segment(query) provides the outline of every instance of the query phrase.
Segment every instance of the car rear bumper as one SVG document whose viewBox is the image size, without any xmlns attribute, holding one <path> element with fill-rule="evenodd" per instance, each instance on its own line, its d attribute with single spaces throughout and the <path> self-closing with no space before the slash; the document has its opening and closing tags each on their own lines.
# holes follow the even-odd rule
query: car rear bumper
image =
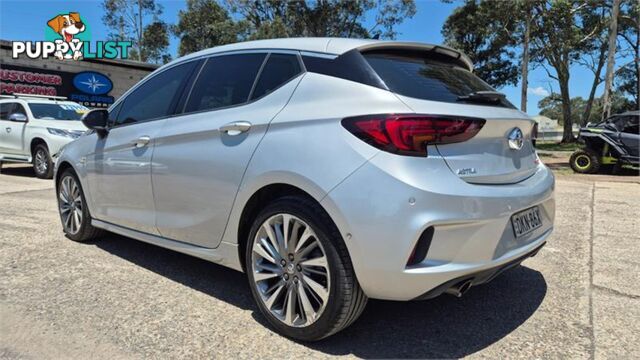
<svg viewBox="0 0 640 360">
<path fill-rule="evenodd" d="M 424 300 L 433 298 L 443 294 L 451 289 L 460 289 L 464 284 L 468 283 L 469 287 L 483 284 L 492 280 L 505 271 L 519 265 L 525 260 L 536 255 L 546 243 L 546 237 L 545 235 L 541 242 L 537 242 L 532 246 L 533 250 L 527 252 L 523 255 L 499 264 L 486 269 L 476 269 L 472 272 L 460 276 L 443 283 L 436 287 L 413 299 L 414 300 Z"/>
<path fill-rule="evenodd" d="M 554 177 L 546 167 L 541 164 L 531 177 L 516 184 L 504 185 L 476 185 L 467 183 L 453 174 L 440 157 L 410 158 L 381 153 L 357 170 L 329 193 L 322 202 L 336 223 L 344 238 L 359 282 L 366 294 L 374 299 L 407 300 L 435 296 L 443 292 L 438 289 L 446 284 L 459 282 L 466 277 L 474 277 L 474 284 L 480 284 L 484 277 L 471 276 L 502 267 L 535 251 L 543 244 L 551 233 L 555 216 Z M 512 214 L 538 205 L 543 222 L 541 227 L 519 238 L 515 237 L 511 223 Z M 421 236 L 429 228 L 433 228 L 433 235 L 425 259 L 408 267 L 407 262 Z"/>
</svg>

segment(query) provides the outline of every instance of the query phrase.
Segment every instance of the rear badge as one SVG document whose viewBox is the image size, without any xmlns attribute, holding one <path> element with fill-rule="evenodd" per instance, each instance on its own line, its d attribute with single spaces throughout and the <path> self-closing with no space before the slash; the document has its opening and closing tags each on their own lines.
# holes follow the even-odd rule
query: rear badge
<svg viewBox="0 0 640 360">
<path fill-rule="evenodd" d="M 511 130 L 511 131 L 507 137 L 508 143 L 510 148 L 514 150 L 520 150 L 523 146 L 524 142 L 522 130 L 517 127 Z"/>
<path fill-rule="evenodd" d="M 458 169 L 456 173 L 458 174 L 456 175 L 463 176 L 472 175 L 477 173 L 477 170 L 474 168 L 461 168 L 463 169 Z"/>
</svg>

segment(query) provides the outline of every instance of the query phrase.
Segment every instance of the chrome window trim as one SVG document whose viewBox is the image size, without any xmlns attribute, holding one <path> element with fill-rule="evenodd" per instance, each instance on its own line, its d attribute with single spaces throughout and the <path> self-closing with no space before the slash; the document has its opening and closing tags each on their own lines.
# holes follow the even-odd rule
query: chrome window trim
<svg viewBox="0 0 640 360">
<path fill-rule="evenodd" d="M 186 101 L 182 112 L 174 114 L 172 117 L 210 112 L 228 109 L 248 105 L 258 101 L 264 98 L 300 76 L 306 74 L 306 69 L 302 61 L 299 51 L 288 51 L 284 52 L 276 51 L 267 53 L 259 71 L 257 74 L 248 99 L 242 103 L 211 109 L 205 109 L 196 111 L 186 112 Z M 281 54 L 285 53 L 286 54 L 296 55 L 297 58 L 300 65 L 300 72 L 276 88 L 272 92 L 262 95 L 261 97 L 249 100 L 251 96 L 267 60 L 272 53 Z M 248 52 L 244 51 L 234 51 L 232 52 L 228 52 L 224 55 L 234 55 Z M 198 76 L 193 80 L 192 88 L 194 87 L 200 75 L 199 73 Z M 252 51 L 249 53 L 261 52 L 263 51 Z M 208 58 L 214 56 L 206 56 Z M 205 63 L 202 67 L 204 67 Z"/>
<path fill-rule="evenodd" d="M 173 118 L 185 115 L 222 110 L 240 106 L 244 106 L 260 100 L 307 72 L 307 70 L 302 59 L 302 52 L 310 56 L 329 58 L 336 58 L 338 55 L 332 54 L 320 53 L 287 49 L 279 49 L 263 48 L 265 49 L 233 50 L 210 54 L 205 54 L 174 63 L 166 67 L 162 67 L 148 75 L 126 92 L 115 102 L 110 106 L 108 110 L 115 108 L 118 104 L 123 103 L 130 94 L 148 81 L 156 76 L 177 66 L 204 59 L 206 60 L 201 66 L 189 89 L 189 93 L 182 109 L 173 114 L 161 117 L 139 121 L 134 123 L 109 126 L 109 130 L 147 122 Z M 249 96 L 251 96 L 256 83 L 269 55 L 273 53 L 280 54 L 290 54 L 296 56 L 300 65 L 301 72 L 276 88 L 271 92 L 260 97 L 243 103 L 212 109 L 208 109 L 191 112 L 185 112 L 187 104 L 193 89 L 200 75 L 202 70 L 210 58 L 221 56 L 247 54 L 251 53 L 266 53 L 265 59 L 256 77 L 252 86 L 252 91 Z"/>
</svg>

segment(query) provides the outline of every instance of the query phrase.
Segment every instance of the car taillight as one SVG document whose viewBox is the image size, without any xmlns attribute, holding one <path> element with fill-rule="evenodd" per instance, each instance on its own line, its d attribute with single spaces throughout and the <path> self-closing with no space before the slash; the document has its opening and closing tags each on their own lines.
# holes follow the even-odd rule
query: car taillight
<svg viewBox="0 0 640 360">
<path fill-rule="evenodd" d="M 447 144 L 467 141 L 473 137 L 481 130 L 485 123 L 485 119 L 462 117 L 431 115 L 401 114 L 386 114 L 384 115 L 371 115 L 346 118 L 342 120 L 342 125 L 349 131 L 357 137 L 373 146 L 385 151 L 402 155 L 427 157 L 427 145 Z"/>
</svg>

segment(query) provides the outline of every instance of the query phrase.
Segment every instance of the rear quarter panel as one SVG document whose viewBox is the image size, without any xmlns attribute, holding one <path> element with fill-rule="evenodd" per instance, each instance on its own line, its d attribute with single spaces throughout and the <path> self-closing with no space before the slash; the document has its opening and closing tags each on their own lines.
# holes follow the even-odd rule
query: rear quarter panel
<svg viewBox="0 0 640 360">
<path fill-rule="evenodd" d="M 378 150 L 356 138 L 342 127 L 341 120 L 346 117 L 366 114 L 406 112 L 412 111 L 388 91 L 350 81 L 308 72 L 302 80 L 288 104 L 272 121 L 265 136 L 256 151 L 248 166 L 236 199 L 223 240 L 232 243 L 237 243 L 238 225 L 244 206 L 252 195 L 262 187 L 272 184 L 283 183 L 296 186 L 309 194 L 320 202 L 329 191 L 376 154 Z"/>
</svg>

